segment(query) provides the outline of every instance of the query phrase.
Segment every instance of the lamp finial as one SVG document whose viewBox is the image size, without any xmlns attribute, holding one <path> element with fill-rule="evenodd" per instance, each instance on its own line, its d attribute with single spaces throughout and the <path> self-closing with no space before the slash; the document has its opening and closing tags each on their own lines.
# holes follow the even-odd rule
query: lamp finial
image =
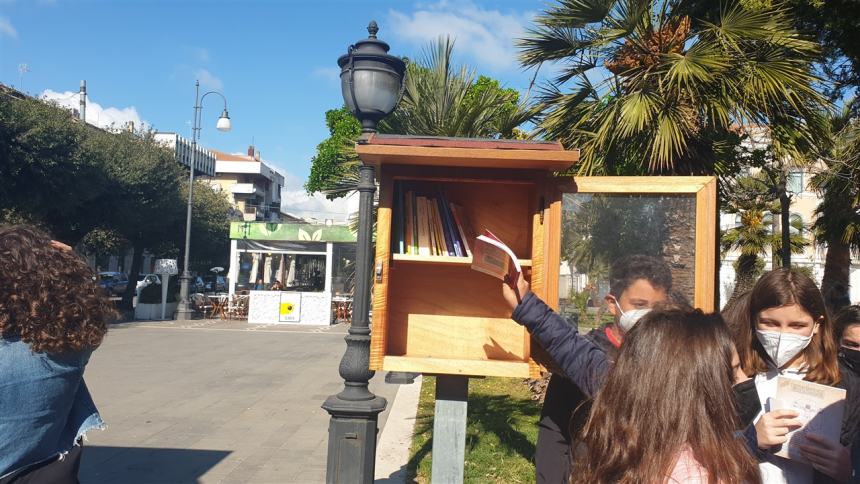
<svg viewBox="0 0 860 484">
<path fill-rule="evenodd" d="M 377 37 L 376 35 L 379 29 L 377 24 L 375 21 L 371 21 L 368 26 L 367 29 L 369 33 L 369 38 L 376 39 Z"/>
</svg>

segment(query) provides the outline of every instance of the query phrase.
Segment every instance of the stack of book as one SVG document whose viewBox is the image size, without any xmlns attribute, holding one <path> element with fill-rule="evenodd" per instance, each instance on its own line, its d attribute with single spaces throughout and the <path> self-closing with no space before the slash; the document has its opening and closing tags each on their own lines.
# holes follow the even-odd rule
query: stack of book
<svg viewBox="0 0 860 484">
<path fill-rule="evenodd" d="M 475 233 L 465 216 L 463 207 L 450 202 L 441 189 L 418 189 L 397 180 L 394 189 L 393 217 L 392 224 L 392 249 L 393 253 L 426 256 L 472 257 L 470 246 L 475 238 Z"/>
</svg>

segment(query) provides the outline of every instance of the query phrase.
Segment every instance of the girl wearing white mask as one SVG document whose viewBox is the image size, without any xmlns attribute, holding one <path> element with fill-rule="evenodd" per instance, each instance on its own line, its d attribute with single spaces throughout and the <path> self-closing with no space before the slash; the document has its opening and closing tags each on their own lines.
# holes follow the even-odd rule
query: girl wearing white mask
<svg viewBox="0 0 860 484">
<path fill-rule="evenodd" d="M 773 447 L 786 442 L 786 434 L 800 425 L 797 413 L 790 410 L 771 409 L 769 403 L 775 396 L 778 376 L 836 386 L 841 381 L 833 332 L 822 295 L 813 280 L 801 273 L 786 269 L 777 269 L 764 275 L 745 297 L 743 310 L 739 310 L 736 325 L 736 343 L 742 369 L 749 376 L 754 377 L 757 391 L 764 407 L 754 422 L 763 483 L 794 483 L 846 482 L 850 473 L 850 452 L 840 442 L 840 435 L 810 435 L 807 444 L 802 447 L 804 455 L 813 465 L 776 457 L 771 451 Z"/>
</svg>

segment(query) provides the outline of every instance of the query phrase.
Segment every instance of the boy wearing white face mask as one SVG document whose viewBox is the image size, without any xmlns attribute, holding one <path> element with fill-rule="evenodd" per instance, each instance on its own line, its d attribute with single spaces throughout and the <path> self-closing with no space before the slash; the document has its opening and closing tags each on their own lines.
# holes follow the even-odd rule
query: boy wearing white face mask
<svg viewBox="0 0 860 484">
<path fill-rule="evenodd" d="M 777 269 L 764 275 L 745 298 L 736 323 L 736 344 L 742 369 L 749 376 L 753 377 L 760 400 L 765 406 L 755 420 L 755 426 L 762 481 L 766 483 L 791 483 L 846 482 L 850 471 L 850 454 L 846 446 L 851 442 L 840 442 L 840 435 L 811 435 L 800 449 L 813 466 L 773 455 L 772 448 L 786 442 L 786 434 L 800 425 L 796 411 L 771 408 L 775 395 L 778 376 L 835 386 L 840 380 L 836 345 L 822 295 L 813 281 L 801 273 L 785 269 Z"/>
</svg>

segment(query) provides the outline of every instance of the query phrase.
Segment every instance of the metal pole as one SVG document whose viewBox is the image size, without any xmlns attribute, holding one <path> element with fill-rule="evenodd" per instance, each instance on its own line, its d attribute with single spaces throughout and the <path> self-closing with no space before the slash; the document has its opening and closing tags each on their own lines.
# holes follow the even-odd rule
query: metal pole
<svg viewBox="0 0 860 484">
<path fill-rule="evenodd" d="M 187 204 L 185 243 L 184 262 L 183 273 L 181 277 L 180 300 L 176 314 L 176 319 L 191 319 L 193 314 L 190 298 L 190 288 L 191 274 L 189 270 L 190 252 L 191 225 L 192 219 L 192 205 L 194 174 L 196 162 L 197 149 L 196 151 L 198 133 L 200 129 L 199 124 L 200 103 L 199 88 L 199 80 L 195 84 L 196 88 L 194 112 L 192 139 L 192 153 L 189 172 L 189 180 Z"/>
<path fill-rule="evenodd" d="M 359 223 L 357 238 L 356 269 L 353 321 L 345 338 L 347 349 L 340 363 L 339 372 L 345 382 L 343 391 L 328 398 L 321 407 L 331 414 L 326 480 L 327 484 L 344 483 L 372 484 L 374 478 L 378 414 L 386 408 L 387 400 L 368 391 L 368 383 L 375 373 L 369 369 L 370 330 L 369 325 L 370 293 L 373 263 L 372 244 L 372 212 L 375 189 L 374 177 L 375 171 L 373 167 L 363 164 L 359 169 L 359 182 L 357 188 L 360 194 Z"/>
<path fill-rule="evenodd" d="M 86 122 L 86 80 L 81 80 L 80 85 L 80 99 L 79 104 L 80 102 L 79 116 L 81 121 Z"/>
</svg>

